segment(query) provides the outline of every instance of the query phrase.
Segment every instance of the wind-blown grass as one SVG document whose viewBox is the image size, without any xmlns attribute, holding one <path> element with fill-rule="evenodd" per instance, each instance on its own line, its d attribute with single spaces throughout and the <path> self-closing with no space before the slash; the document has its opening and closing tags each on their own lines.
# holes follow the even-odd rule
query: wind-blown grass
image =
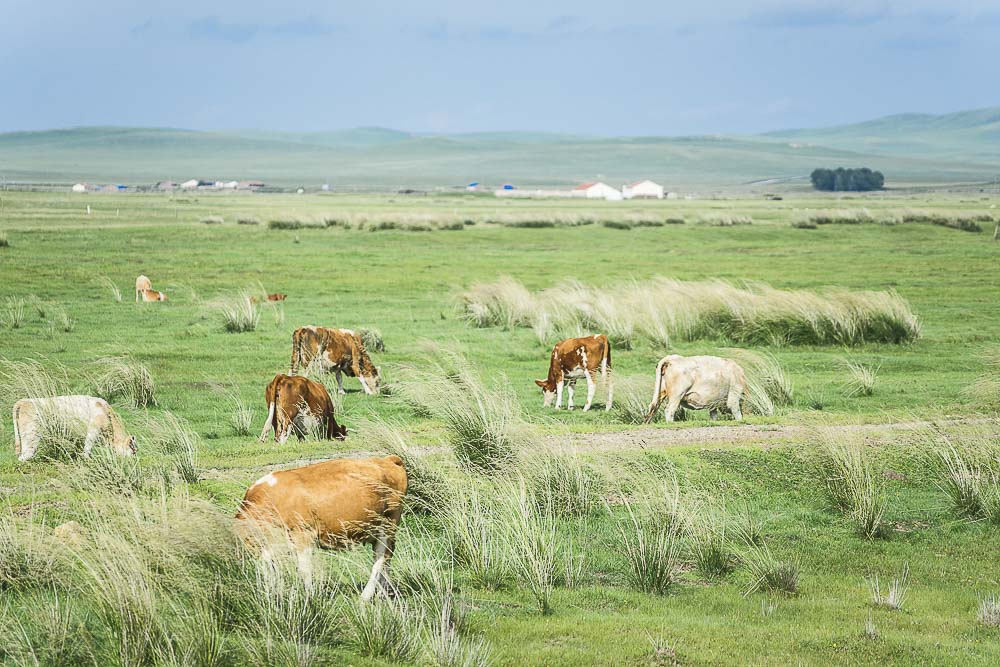
<svg viewBox="0 0 1000 667">
<path fill-rule="evenodd" d="M 958 516 L 972 520 L 984 520 L 1000 524 L 1000 443 L 988 436 L 974 437 L 953 436 L 939 429 L 930 445 L 936 450 L 941 466 L 942 481 L 938 484 L 949 499 L 952 509 Z"/>
<path fill-rule="evenodd" d="M 256 330 L 260 322 L 261 312 L 259 305 L 253 300 L 253 290 L 245 290 L 235 296 L 216 298 L 210 305 L 221 317 L 224 330 L 230 333 L 240 333 Z"/>
<path fill-rule="evenodd" d="M 900 610 L 904 604 L 909 582 L 909 566 L 905 563 L 899 576 L 892 579 L 886 592 L 883 595 L 878 576 L 874 575 L 868 579 L 872 600 L 872 604 L 877 607 L 881 607 L 892 610 Z"/>
<path fill-rule="evenodd" d="M 464 319 L 475 326 L 526 327 L 550 333 L 602 331 L 620 345 L 629 346 L 636 335 L 661 345 L 668 345 L 671 340 L 725 339 L 735 343 L 760 345 L 815 344 L 858 345 L 866 343 L 905 343 L 919 338 L 920 324 L 906 301 L 893 291 L 850 291 L 832 288 L 820 292 L 775 289 L 763 283 L 748 282 L 737 284 L 721 281 L 686 282 L 663 278 L 596 288 L 572 281 L 534 294 L 513 278 L 505 277 L 493 283 L 476 283 L 458 298 Z"/>
<path fill-rule="evenodd" d="M 848 518 L 862 537 L 870 540 L 888 535 L 888 527 L 885 518 L 889 503 L 885 476 L 876 469 L 870 449 L 858 443 L 824 443 L 818 454 L 818 469 L 824 480 L 831 503 Z"/>
<path fill-rule="evenodd" d="M 617 549 L 626 562 L 625 576 L 630 586 L 642 592 L 657 594 L 666 594 L 678 583 L 681 572 L 679 541 L 680 523 L 668 518 L 677 516 L 679 508 L 679 488 L 676 482 L 672 482 L 672 486 L 668 484 L 657 487 L 657 495 L 637 500 L 625 497 L 623 501 L 624 516 L 616 516 L 614 525 Z"/>
<path fill-rule="evenodd" d="M 148 367 L 138 361 L 116 357 L 107 357 L 95 361 L 96 372 L 93 379 L 96 393 L 109 402 L 120 400 L 126 405 L 134 408 L 155 406 L 155 381 Z"/>
<path fill-rule="evenodd" d="M 843 385 L 844 395 L 850 398 L 872 396 L 874 393 L 881 365 L 880 363 L 868 364 L 843 358 L 842 363 L 849 374 L 849 378 Z"/>
</svg>

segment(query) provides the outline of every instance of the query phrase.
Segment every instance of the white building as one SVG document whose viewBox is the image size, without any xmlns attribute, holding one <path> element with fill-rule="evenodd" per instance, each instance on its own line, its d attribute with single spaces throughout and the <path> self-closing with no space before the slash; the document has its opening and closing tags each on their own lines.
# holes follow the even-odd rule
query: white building
<svg viewBox="0 0 1000 667">
<path fill-rule="evenodd" d="M 590 199 L 603 199 L 611 201 L 622 199 L 622 193 L 618 190 L 602 182 L 589 182 L 576 187 L 572 192 L 572 196 L 577 197 L 584 197 Z"/>
<path fill-rule="evenodd" d="M 82 193 L 87 191 L 87 184 L 83 183 L 78 183 L 72 186 L 72 192 L 78 193 Z"/>
<path fill-rule="evenodd" d="M 622 191 L 622 195 L 625 199 L 642 198 L 649 198 L 664 199 L 664 187 L 648 179 L 643 179 L 623 186 Z"/>
<path fill-rule="evenodd" d="M 180 187 L 183 189 L 194 189 L 198 187 L 200 183 L 199 179 L 191 179 L 181 183 Z"/>
</svg>

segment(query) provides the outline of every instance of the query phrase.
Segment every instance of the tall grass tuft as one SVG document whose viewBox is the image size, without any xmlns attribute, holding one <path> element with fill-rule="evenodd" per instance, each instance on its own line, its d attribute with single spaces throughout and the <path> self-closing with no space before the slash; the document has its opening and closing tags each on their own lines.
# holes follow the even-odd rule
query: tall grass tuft
<svg viewBox="0 0 1000 667">
<path fill-rule="evenodd" d="M 552 498 L 534 494 L 524 479 L 520 478 L 501 484 L 500 504 L 507 529 L 511 531 L 510 539 L 513 547 L 510 551 L 510 560 L 513 572 L 531 592 L 542 614 L 549 614 L 551 610 L 551 596 L 556 568 L 556 516 Z"/>
<path fill-rule="evenodd" d="M 1000 444 L 986 437 L 976 438 L 953 438 L 939 430 L 937 440 L 934 444 L 941 466 L 943 479 L 940 486 L 949 498 L 953 511 L 959 516 L 973 520 L 985 520 L 1000 524 Z"/>
<path fill-rule="evenodd" d="M 379 330 L 375 328 L 361 328 L 358 332 L 361 338 L 363 344 L 368 352 L 379 352 L 381 353 L 386 351 L 385 343 Z"/>
<path fill-rule="evenodd" d="M 186 422 L 169 412 L 165 412 L 162 416 L 151 422 L 152 444 L 155 449 L 169 460 L 173 469 L 184 482 L 191 483 L 197 482 L 199 478 L 198 469 L 198 436 Z"/>
<path fill-rule="evenodd" d="M 993 594 L 984 597 L 981 601 L 978 613 L 978 619 L 980 623 L 988 627 L 1000 627 L 1000 595 Z"/>
<path fill-rule="evenodd" d="M 1000 349 L 993 349 L 982 356 L 985 368 L 985 372 L 978 377 L 973 384 L 966 388 L 963 393 L 970 398 L 975 400 L 982 405 L 1000 407 Z"/>
<path fill-rule="evenodd" d="M 905 563 L 899 576 L 891 580 L 887 591 L 883 595 L 878 576 L 874 575 L 868 579 L 873 605 L 891 610 L 899 610 L 903 607 L 909 583 L 909 567 Z"/>
<path fill-rule="evenodd" d="M 256 330 L 260 322 L 261 312 L 259 305 L 253 301 L 253 292 L 245 289 L 236 295 L 217 298 L 210 304 L 218 313 L 221 317 L 224 331 L 231 333 L 240 333 Z"/>
<path fill-rule="evenodd" d="M 799 585 L 800 567 L 796 560 L 783 560 L 774 556 L 766 544 L 747 547 L 741 555 L 741 560 L 750 575 L 750 581 L 743 595 L 749 595 L 758 591 L 778 592 L 790 594 L 796 593 Z"/>
<path fill-rule="evenodd" d="M 846 397 L 851 398 L 866 396 L 873 396 L 881 364 L 866 364 L 848 359 L 843 359 L 842 362 L 850 377 L 844 384 L 843 389 Z"/>
<path fill-rule="evenodd" d="M 6 326 L 11 329 L 18 329 L 22 327 L 25 321 L 25 300 L 21 298 L 8 296 L 6 299 L 3 313 L 1 319 Z"/>
<path fill-rule="evenodd" d="M 471 481 L 455 489 L 450 503 L 446 506 L 443 521 L 455 561 L 465 567 L 474 586 L 495 590 L 503 588 L 510 582 L 513 575 L 513 566 L 511 562 L 511 533 L 501 508 L 495 500 L 496 492 Z"/>
<path fill-rule="evenodd" d="M 791 405 L 794 399 L 794 385 L 786 370 L 775 356 L 768 352 L 761 352 L 745 350 L 733 350 L 734 354 L 746 372 L 748 381 L 754 387 L 756 392 L 767 397 L 774 406 L 786 406 Z"/>
<path fill-rule="evenodd" d="M 119 357 L 107 357 L 96 360 L 93 382 L 96 394 L 110 402 L 120 400 L 129 407 L 137 408 L 155 406 L 155 381 L 148 367 L 137 361 Z"/>
<path fill-rule="evenodd" d="M 615 516 L 616 547 L 627 563 L 626 578 L 630 586 L 642 592 L 664 594 L 668 592 L 678 583 L 681 572 L 681 563 L 679 555 L 679 527 L 677 523 L 666 518 L 676 515 L 679 505 L 679 488 L 674 481 L 672 487 L 664 486 L 657 498 L 638 501 L 626 497 L 623 502 L 624 516 Z"/>
<path fill-rule="evenodd" d="M 721 281 L 686 282 L 663 278 L 596 288 L 572 281 L 534 294 L 513 278 L 505 277 L 493 283 L 475 283 L 458 298 L 465 321 L 475 326 L 524 327 L 546 332 L 590 330 L 603 331 L 621 347 L 628 347 L 637 335 L 657 344 L 669 344 L 670 340 L 724 339 L 739 344 L 768 345 L 803 344 L 861 345 L 867 343 L 908 343 L 920 337 L 920 324 L 906 301 L 893 291 L 854 292 L 832 288 L 819 292 L 776 289 L 760 282 L 733 283 Z"/>
<path fill-rule="evenodd" d="M 114 281 L 107 276 L 102 276 L 100 279 L 100 283 L 110 291 L 112 298 L 116 303 L 122 303 L 122 294 L 120 289 Z"/>
<path fill-rule="evenodd" d="M 419 625 L 422 621 L 420 610 L 410 607 L 402 597 L 390 598 L 379 597 L 367 603 L 352 602 L 347 605 L 345 615 L 351 644 L 361 655 L 377 658 L 384 658 L 399 662 L 410 662 L 417 657 L 420 647 Z"/>
<path fill-rule="evenodd" d="M 558 517 L 581 517 L 590 515 L 599 507 L 602 489 L 605 482 L 600 472 L 594 467 L 581 460 L 575 453 L 552 450 L 542 450 L 524 458 L 521 463 L 522 472 L 530 486 L 532 495 L 549 506 Z"/>
<path fill-rule="evenodd" d="M 398 388 L 404 400 L 420 413 L 438 418 L 445 423 L 453 450 L 460 463 L 469 468 L 485 472 L 497 471 L 514 461 L 525 437 L 525 426 L 519 401 L 511 388 L 502 378 L 491 389 L 487 386 L 465 358 L 459 353 L 432 350 L 424 364 L 404 368 L 407 380 L 398 383 Z"/>
<path fill-rule="evenodd" d="M 636 425 L 646 423 L 649 411 L 649 404 L 652 382 L 652 378 L 630 377 L 615 380 L 615 398 L 611 413 L 616 421 L 627 424 Z"/>
<path fill-rule="evenodd" d="M 440 469 L 432 465 L 426 456 L 410 444 L 401 426 L 381 421 L 376 421 L 371 423 L 359 425 L 359 430 L 368 447 L 375 451 L 382 451 L 400 456 L 403 460 L 408 482 L 404 504 L 416 513 L 438 514 L 447 507 L 451 499 L 451 489 L 447 479 Z"/>
<path fill-rule="evenodd" d="M 7 248 L 11 246 L 8 235 L 6 231 L 0 230 L 0 248 Z"/>
<path fill-rule="evenodd" d="M 857 443 L 824 443 L 818 454 L 818 463 L 831 503 L 849 519 L 859 534 L 869 540 L 888 536 L 889 527 L 885 520 L 889 502 L 885 476 L 878 471 L 869 448 Z"/>
<path fill-rule="evenodd" d="M 235 435 L 242 437 L 249 436 L 253 434 L 254 425 L 253 421 L 254 417 L 253 409 L 239 394 L 234 392 L 230 396 L 230 413 L 229 422 Z"/>
<path fill-rule="evenodd" d="M 68 570 L 66 559 L 62 558 L 62 551 L 56 549 L 46 526 L 36 515 L 35 508 L 31 506 L 26 517 L 17 516 L 11 508 L 6 509 L 0 517 L 0 593 L 12 590 L 21 591 L 32 588 L 47 586 L 59 581 Z"/>
</svg>

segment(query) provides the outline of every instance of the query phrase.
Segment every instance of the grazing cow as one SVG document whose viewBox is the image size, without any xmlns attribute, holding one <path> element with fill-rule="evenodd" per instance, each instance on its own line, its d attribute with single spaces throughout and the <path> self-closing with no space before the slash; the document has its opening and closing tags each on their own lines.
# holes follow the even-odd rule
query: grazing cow
<svg viewBox="0 0 1000 667">
<path fill-rule="evenodd" d="M 266 301 L 271 302 L 284 301 L 287 297 L 287 295 L 282 293 L 275 293 L 266 295 Z M 255 295 L 250 297 L 250 301 L 253 303 L 257 303 L 261 301 L 260 297 Z"/>
<path fill-rule="evenodd" d="M 135 301 L 139 302 L 141 296 L 144 291 L 153 289 L 152 287 L 150 279 L 144 275 L 140 275 L 136 278 L 135 285 Z"/>
<path fill-rule="evenodd" d="M 59 396 L 45 398 L 23 399 L 16 402 L 12 411 L 15 453 L 22 462 L 34 457 L 45 431 L 46 420 L 59 420 L 58 426 L 78 424 L 86 429 L 83 456 L 89 456 L 95 443 L 103 437 L 118 454 L 130 456 L 137 451 L 136 438 L 127 433 L 120 418 L 104 399 L 88 396 Z"/>
<path fill-rule="evenodd" d="M 608 379 L 608 374 L 611 370 L 611 346 L 606 336 L 598 334 L 591 336 L 564 340 L 555 345 L 552 351 L 547 380 L 534 380 L 543 392 L 543 407 L 549 407 L 554 396 L 556 400 L 555 409 L 561 409 L 563 385 L 568 382 L 568 409 L 573 410 L 573 398 L 576 380 L 582 377 L 587 379 L 587 400 L 583 410 L 586 411 L 590 409 L 596 387 L 596 375 L 599 370 L 603 378 L 607 381 L 608 395 L 605 410 L 611 410 L 613 395 L 613 383 Z"/>
<path fill-rule="evenodd" d="M 270 525 L 280 528 L 298 552 L 299 570 L 311 586 L 311 554 L 313 546 L 329 549 L 343 548 L 351 543 L 372 544 L 375 560 L 371 574 L 362 594 L 362 600 L 371 600 L 379 587 L 387 592 L 389 585 L 386 570 L 393 553 L 396 533 L 402 513 L 402 503 L 407 487 L 407 475 L 400 457 L 393 455 L 382 458 L 337 459 L 288 470 L 272 472 L 261 478 L 248 489 L 236 515 L 238 529 L 248 541 L 267 537 L 266 530 Z M 265 542 L 263 556 L 268 559 L 271 553 Z"/>
<path fill-rule="evenodd" d="M 265 397 L 268 408 L 268 417 L 260 437 L 261 443 L 265 440 L 269 431 L 273 429 L 275 441 L 284 444 L 293 428 L 299 441 L 316 425 L 320 426 L 325 438 L 344 440 L 348 432 L 346 426 L 338 425 L 335 419 L 333 403 L 325 387 L 321 384 L 303 377 L 277 374 L 266 388 Z"/>
<path fill-rule="evenodd" d="M 296 329 L 293 335 L 293 345 L 289 375 L 295 375 L 300 366 L 307 367 L 313 366 L 325 372 L 335 371 L 339 393 L 343 394 L 342 372 L 358 378 L 365 393 L 371 395 L 378 395 L 381 377 L 379 370 L 372 362 L 359 335 L 352 330 L 307 326 Z"/>
<path fill-rule="evenodd" d="M 647 420 L 651 420 L 655 412 L 665 398 L 668 402 L 663 414 L 667 422 L 672 422 L 678 406 L 696 410 L 708 408 L 713 419 L 724 406 L 736 420 L 742 420 L 741 402 L 746 386 L 745 374 L 740 365 L 733 361 L 712 356 L 701 356 L 685 357 L 677 355 L 668 355 L 657 363 L 655 386 Z"/>
<path fill-rule="evenodd" d="M 146 289 L 141 292 L 143 302 L 148 302 L 167 301 L 168 299 L 165 293 L 156 290 Z"/>
</svg>

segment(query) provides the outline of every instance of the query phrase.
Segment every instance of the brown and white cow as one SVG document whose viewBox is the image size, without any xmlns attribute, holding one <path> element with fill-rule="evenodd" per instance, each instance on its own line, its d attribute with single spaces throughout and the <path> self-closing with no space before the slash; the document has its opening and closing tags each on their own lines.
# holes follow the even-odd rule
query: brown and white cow
<svg viewBox="0 0 1000 667">
<path fill-rule="evenodd" d="M 274 302 L 283 301 L 287 298 L 287 294 L 281 293 L 272 293 L 266 295 L 266 301 L 270 302 Z M 257 303 L 261 301 L 261 297 L 254 295 L 250 297 L 251 303 Z"/>
<path fill-rule="evenodd" d="M 342 373 L 358 378 L 365 393 L 377 396 L 381 379 L 379 369 L 375 367 L 367 353 L 359 335 L 354 330 L 307 326 L 296 329 L 293 335 L 293 345 L 289 375 L 295 375 L 300 367 L 316 368 L 325 372 L 335 371 L 339 393 L 343 394 Z"/>
<path fill-rule="evenodd" d="M 140 275 L 136 278 L 135 285 L 135 301 L 139 302 L 142 293 L 147 290 L 152 290 L 152 285 L 150 279 L 144 275 Z"/>
<path fill-rule="evenodd" d="M 278 527 L 297 550 L 300 571 L 311 586 L 311 548 L 339 549 L 353 543 L 372 544 L 375 559 L 371 574 L 362 594 L 362 600 L 370 600 L 379 588 L 388 592 L 389 584 L 386 572 L 395 547 L 395 539 L 402 512 L 402 502 L 407 489 L 407 475 L 400 457 L 394 455 L 381 458 L 355 459 L 338 459 L 267 474 L 248 489 L 236 515 L 238 529 L 248 541 L 264 540 L 264 558 L 270 558 L 269 527 Z"/>
<path fill-rule="evenodd" d="M 606 336 L 599 334 L 585 337 L 566 339 L 556 344 L 552 351 L 548 376 L 545 380 L 534 380 L 543 392 L 543 407 L 549 407 L 554 396 L 556 400 L 555 409 L 561 409 L 564 382 L 568 385 L 568 409 L 572 411 L 575 383 L 581 376 L 587 380 L 587 400 L 583 410 L 586 411 L 590 409 L 596 387 L 596 375 L 598 370 L 607 383 L 608 394 L 605 410 L 611 410 L 613 395 L 613 384 L 608 375 L 611 370 L 611 346 Z"/>
<path fill-rule="evenodd" d="M 141 292 L 142 300 L 144 302 L 150 302 L 167 301 L 168 299 L 165 293 L 159 291 L 148 289 L 146 289 Z"/>
<path fill-rule="evenodd" d="M 338 425 L 335 419 L 333 403 L 325 387 L 321 384 L 301 376 L 292 376 L 277 374 L 268 385 L 265 392 L 265 398 L 268 409 L 268 416 L 260 437 L 261 443 L 265 440 L 269 431 L 273 429 L 275 441 L 284 445 L 293 429 L 299 441 L 316 426 L 320 428 L 324 438 L 345 440 L 347 433 L 346 426 Z"/>
<path fill-rule="evenodd" d="M 712 356 L 699 356 L 685 357 L 678 355 L 668 355 L 660 360 L 657 365 L 654 391 L 646 421 L 652 419 L 658 407 L 666 399 L 668 403 L 663 413 L 667 422 L 672 422 L 678 408 L 683 407 L 698 410 L 708 408 L 713 420 L 723 408 L 727 409 L 736 420 L 742 420 L 741 402 L 746 386 L 746 378 L 742 367 L 734 361 Z"/>
</svg>

